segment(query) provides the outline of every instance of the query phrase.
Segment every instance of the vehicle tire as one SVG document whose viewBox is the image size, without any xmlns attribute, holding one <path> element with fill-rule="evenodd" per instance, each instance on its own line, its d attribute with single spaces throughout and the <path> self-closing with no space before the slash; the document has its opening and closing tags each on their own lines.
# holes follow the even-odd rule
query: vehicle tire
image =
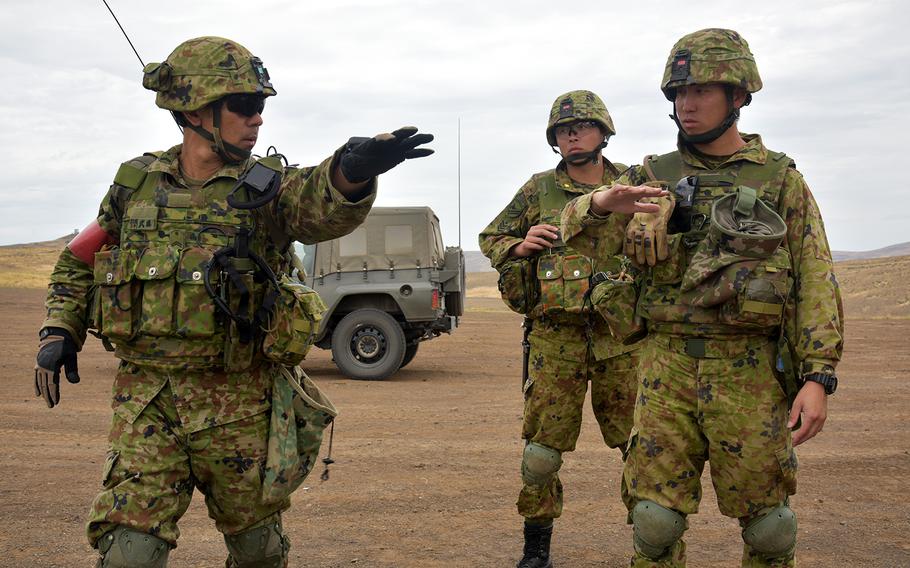
<svg viewBox="0 0 910 568">
<path fill-rule="evenodd" d="M 403 331 L 397 321 L 387 313 L 376 309 L 359 309 L 345 316 L 334 329 L 332 336 L 332 354 L 338 369 L 347 377 L 360 380 L 384 380 L 393 374 L 401 367 L 405 354 L 405 339 Z"/>
<path fill-rule="evenodd" d="M 405 350 L 404 357 L 399 368 L 403 368 L 412 361 L 418 351 L 419 343 L 413 343 L 415 344 L 408 345 Z"/>
</svg>

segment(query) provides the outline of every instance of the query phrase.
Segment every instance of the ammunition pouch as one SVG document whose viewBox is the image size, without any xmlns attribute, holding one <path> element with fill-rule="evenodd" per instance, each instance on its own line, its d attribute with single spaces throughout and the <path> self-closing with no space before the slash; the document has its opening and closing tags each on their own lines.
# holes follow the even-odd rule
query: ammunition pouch
<svg viewBox="0 0 910 568">
<path fill-rule="evenodd" d="M 626 345 L 632 344 L 643 338 L 647 331 L 644 319 L 636 313 L 640 283 L 637 271 L 629 266 L 628 271 L 612 272 L 597 272 L 592 279 L 593 285 L 591 296 L 591 303 L 593 307 L 607 323 L 610 333 L 614 339 Z"/>
<path fill-rule="evenodd" d="M 327 309 L 320 297 L 314 290 L 292 279 L 286 275 L 282 275 L 279 281 L 278 295 L 272 312 L 268 319 L 268 323 L 263 341 L 262 350 L 266 358 L 282 365 L 295 366 L 304 359 L 315 338 L 321 320 Z"/>
<path fill-rule="evenodd" d="M 538 306 L 542 315 L 549 315 L 559 313 L 579 314 L 587 310 L 586 301 L 591 284 L 592 268 L 592 261 L 586 256 L 575 254 L 564 254 L 555 253 L 540 256 L 537 261 L 537 279 L 540 285 L 540 295 Z"/>
<path fill-rule="evenodd" d="M 273 385 L 271 417 L 267 456 L 262 475 L 262 501 L 266 503 L 280 503 L 302 484 L 317 462 L 325 428 L 333 422 L 338 413 L 330 400 L 299 367 L 279 366 Z"/>
<path fill-rule="evenodd" d="M 535 277 L 533 260 L 524 258 L 515 258 L 505 263 L 499 271 L 498 287 L 504 302 L 512 311 L 521 314 L 527 314 L 535 307 L 539 294 L 539 288 Z"/>
</svg>

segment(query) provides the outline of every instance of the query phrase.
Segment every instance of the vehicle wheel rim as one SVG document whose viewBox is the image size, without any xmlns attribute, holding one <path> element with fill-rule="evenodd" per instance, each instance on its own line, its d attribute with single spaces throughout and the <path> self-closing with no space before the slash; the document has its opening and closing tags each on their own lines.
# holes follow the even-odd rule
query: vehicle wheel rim
<svg viewBox="0 0 910 568">
<path fill-rule="evenodd" d="M 384 356 L 387 346 L 387 342 L 382 332 L 375 328 L 371 327 L 365 327 L 358 330 L 351 339 L 351 350 L 356 359 L 362 362 L 372 363 L 378 361 Z"/>
</svg>

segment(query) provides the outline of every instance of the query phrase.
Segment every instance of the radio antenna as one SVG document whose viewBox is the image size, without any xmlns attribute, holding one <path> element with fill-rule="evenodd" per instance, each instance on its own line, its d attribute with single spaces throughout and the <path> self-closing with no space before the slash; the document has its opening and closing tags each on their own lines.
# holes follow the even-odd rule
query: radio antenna
<svg viewBox="0 0 910 568">
<path fill-rule="evenodd" d="M 143 68 L 146 67 L 144 63 L 126 32 L 111 8 L 108 4 L 107 0 L 102 0 L 102 1 L 109 11 L 129 44 Z"/>
<path fill-rule="evenodd" d="M 461 118 L 458 116 L 457 141 L 457 198 L 458 220 L 458 245 L 460 248 L 462 244 L 461 239 L 461 231 L 462 227 L 461 216 Z"/>
</svg>

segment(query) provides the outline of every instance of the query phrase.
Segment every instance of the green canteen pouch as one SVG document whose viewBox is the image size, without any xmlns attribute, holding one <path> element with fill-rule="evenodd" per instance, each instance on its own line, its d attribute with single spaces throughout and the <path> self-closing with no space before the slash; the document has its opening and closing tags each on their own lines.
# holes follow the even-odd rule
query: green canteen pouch
<svg viewBox="0 0 910 568">
<path fill-rule="evenodd" d="M 270 427 L 266 462 L 263 469 L 261 496 L 263 502 L 267 504 L 280 503 L 301 485 L 317 463 L 324 431 L 337 415 L 337 411 L 329 399 L 299 367 L 280 366 L 273 383 Z"/>
<path fill-rule="evenodd" d="M 282 275 L 279 281 L 279 295 L 276 301 L 263 342 L 263 354 L 270 360 L 283 365 L 293 366 L 298 364 L 303 360 L 314 340 L 323 316 L 327 309 L 319 295 L 312 289 L 292 279 L 286 275 Z"/>
<path fill-rule="evenodd" d="M 618 272 L 599 272 L 593 277 L 594 285 L 591 294 L 591 302 L 594 308 L 606 322 L 610 332 L 614 339 L 626 345 L 639 341 L 646 333 L 646 326 L 643 318 L 636 314 L 636 309 L 640 283 L 638 277 L 631 268 Z"/>
<path fill-rule="evenodd" d="M 136 255 L 134 251 L 113 247 L 96 252 L 94 256 L 94 283 L 96 287 L 97 309 L 94 319 L 97 329 L 105 336 L 116 341 L 127 341 L 135 335 L 140 298 L 138 285 L 134 280 L 134 270 L 136 263 Z"/>
<path fill-rule="evenodd" d="M 517 258 L 508 261 L 499 269 L 498 287 L 504 302 L 512 311 L 521 314 L 526 314 L 532 310 L 536 304 L 538 293 L 533 271 L 533 263 L 530 259 Z"/>
</svg>

